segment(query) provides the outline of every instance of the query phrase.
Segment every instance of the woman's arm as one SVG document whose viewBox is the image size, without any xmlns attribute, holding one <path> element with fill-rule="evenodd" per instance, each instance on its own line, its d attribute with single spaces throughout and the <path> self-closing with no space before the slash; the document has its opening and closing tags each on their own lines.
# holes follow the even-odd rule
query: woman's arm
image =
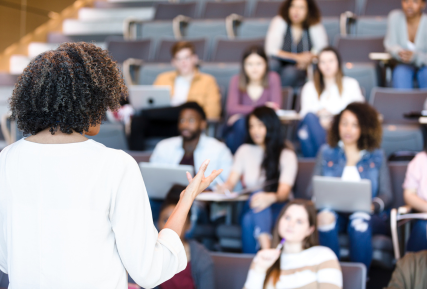
<svg viewBox="0 0 427 289">
<path fill-rule="evenodd" d="M 279 109 L 282 109 L 283 103 L 282 94 L 282 90 L 280 76 L 275 72 L 269 72 L 269 81 L 270 97 L 270 101 L 275 103 L 277 104 Z"/>
<path fill-rule="evenodd" d="M 427 201 L 421 198 L 417 195 L 417 190 L 415 189 L 405 189 L 404 192 L 404 197 L 405 203 L 415 210 L 423 213 L 427 213 Z"/>
<path fill-rule="evenodd" d="M 283 18 L 280 16 L 275 16 L 271 21 L 268 29 L 265 41 L 265 51 L 268 56 L 277 56 L 279 51 L 280 51 L 283 44 L 283 40 L 286 32 L 287 25 Z"/>
<path fill-rule="evenodd" d="M 178 204 L 163 230 L 158 233 L 153 223 L 149 201 L 139 167 L 132 157 L 120 151 L 120 156 L 115 163 L 116 169 L 120 174 L 112 187 L 112 193 L 109 217 L 114 234 L 115 242 L 122 263 L 134 280 L 141 286 L 145 288 L 152 288 L 171 278 L 186 267 L 187 261 L 185 251 L 179 236 L 182 230 L 193 200 L 201 190 L 207 187 L 214 177 L 218 175 L 219 171 L 212 173 L 209 177 L 205 178 L 202 173 L 206 170 L 207 162 L 204 162 L 196 176 L 182 194 Z"/>
<path fill-rule="evenodd" d="M 328 38 L 325 27 L 320 23 L 310 27 L 309 30 L 310 38 L 312 39 L 313 43 L 314 53 L 317 54 L 324 48 L 328 46 Z"/>
<path fill-rule="evenodd" d="M 400 60 L 399 52 L 403 50 L 403 48 L 399 45 L 398 41 L 398 37 L 401 36 L 398 32 L 400 28 L 399 29 L 400 18 L 402 17 L 401 13 L 404 13 L 401 11 L 391 11 L 388 17 L 387 24 L 387 31 L 386 35 L 384 39 L 384 44 L 385 50 L 391 54 L 394 59 Z"/>
</svg>

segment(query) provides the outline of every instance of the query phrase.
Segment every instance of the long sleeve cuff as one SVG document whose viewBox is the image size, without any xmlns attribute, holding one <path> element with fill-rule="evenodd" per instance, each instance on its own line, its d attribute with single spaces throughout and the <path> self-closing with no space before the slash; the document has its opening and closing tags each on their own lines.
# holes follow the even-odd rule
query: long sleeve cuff
<svg viewBox="0 0 427 289">
<path fill-rule="evenodd" d="M 169 249 L 172 253 L 174 255 L 178 257 L 178 270 L 175 274 L 182 271 L 186 268 L 187 264 L 187 259 L 184 246 L 180 238 L 176 232 L 170 229 L 167 229 L 167 228 L 160 231 L 158 237 L 158 242 L 160 243 Z"/>
<path fill-rule="evenodd" d="M 249 270 L 248 276 L 244 286 L 245 289 L 262 289 L 264 284 L 264 281 L 266 277 L 266 274 L 264 273 L 260 273 L 256 271 L 251 269 L 252 270 Z"/>
</svg>

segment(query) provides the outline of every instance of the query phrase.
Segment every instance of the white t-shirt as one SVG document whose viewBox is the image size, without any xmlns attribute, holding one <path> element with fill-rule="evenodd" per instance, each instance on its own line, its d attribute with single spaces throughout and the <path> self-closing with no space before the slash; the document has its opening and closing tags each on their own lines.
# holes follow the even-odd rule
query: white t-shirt
<svg viewBox="0 0 427 289">
<path fill-rule="evenodd" d="M 345 166 L 343 172 L 342 176 L 342 180 L 347 181 L 360 181 L 361 179 L 359 172 L 356 166 Z"/>
<path fill-rule="evenodd" d="M 171 105 L 174 106 L 178 106 L 187 102 L 188 94 L 190 89 L 191 83 L 192 80 L 181 76 L 177 76 L 175 79 L 174 88 L 174 94 L 171 100 Z"/>
<path fill-rule="evenodd" d="M 167 280 L 186 267 L 187 261 L 185 251 L 178 235 L 168 228 L 158 233 L 153 223 L 149 201 L 143 180 L 138 165 L 132 157 L 120 150 L 110 149 L 92 140 L 68 144 L 38 144 L 23 139 L 3 149 L 0 155 L 0 270 L 9 274 L 11 288 L 17 289 L 38 288 L 82 288 L 123 289 L 127 288 L 127 271 L 138 284 L 145 288 L 152 288 Z"/>
<path fill-rule="evenodd" d="M 300 114 L 303 118 L 308 113 L 316 113 L 324 108 L 334 115 L 339 113 L 349 104 L 353 102 L 364 102 L 365 100 L 361 92 L 359 84 L 355 79 L 348 77 L 343 77 L 342 81 L 343 89 L 341 96 L 336 84 L 327 91 L 326 90 L 320 95 L 320 100 L 313 81 L 310 81 L 303 86 L 301 94 L 301 109 Z"/>
</svg>

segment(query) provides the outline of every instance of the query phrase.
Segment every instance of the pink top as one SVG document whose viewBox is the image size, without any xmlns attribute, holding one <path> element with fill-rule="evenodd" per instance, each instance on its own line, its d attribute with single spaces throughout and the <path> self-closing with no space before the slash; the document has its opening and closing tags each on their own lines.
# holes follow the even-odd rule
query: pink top
<svg viewBox="0 0 427 289">
<path fill-rule="evenodd" d="M 409 164 L 407 170 L 405 180 L 403 186 L 404 189 L 417 189 L 417 195 L 423 199 L 427 201 L 427 156 L 426 152 L 419 152 L 415 157 Z"/>
<path fill-rule="evenodd" d="M 281 84 L 279 75 L 275 72 L 268 72 L 268 86 L 264 90 L 261 96 L 257 101 L 253 101 L 246 92 L 241 92 L 239 88 L 239 75 L 233 76 L 230 82 L 228 93 L 226 111 L 227 109 L 227 115 L 230 116 L 236 114 L 249 114 L 256 107 L 264 105 L 267 102 L 273 102 L 278 104 L 280 109 L 282 105 Z"/>
</svg>

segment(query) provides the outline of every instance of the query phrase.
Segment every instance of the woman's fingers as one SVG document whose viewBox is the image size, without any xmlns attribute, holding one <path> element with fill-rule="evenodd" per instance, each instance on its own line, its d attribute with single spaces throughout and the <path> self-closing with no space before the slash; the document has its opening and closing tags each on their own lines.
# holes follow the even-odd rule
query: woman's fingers
<svg viewBox="0 0 427 289">
<path fill-rule="evenodd" d="M 190 173 L 188 172 L 186 172 L 186 176 L 188 181 L 190 182 L 188 183 L 191 183 L 193 179 Z"/>
</svg>

